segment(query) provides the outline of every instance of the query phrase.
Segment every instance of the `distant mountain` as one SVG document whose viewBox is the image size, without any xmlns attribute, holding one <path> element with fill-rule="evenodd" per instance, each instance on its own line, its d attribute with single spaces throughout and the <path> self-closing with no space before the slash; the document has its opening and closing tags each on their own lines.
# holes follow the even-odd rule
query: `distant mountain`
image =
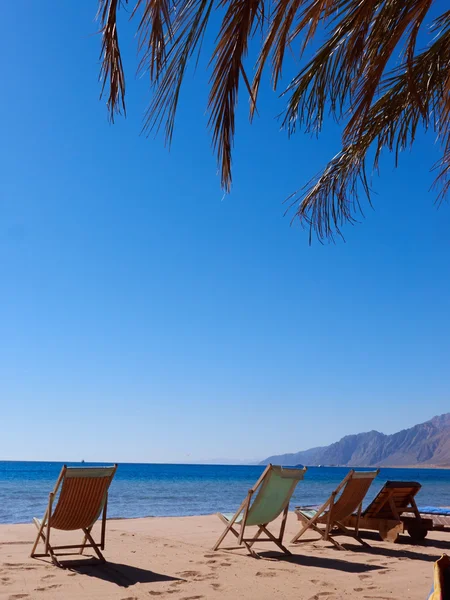
<svg viewBox="0 0 450 600">
<path fill-rule="evenodd" d="M 260 463 L 264 465 L 270 463 L 284 465 L 306 464 L 311 466 L 326 465 L 353 466 L 357 467 L 370 466 L 450 466 L 450 412 L 394 434 L 388 435 L 375 431 L 346 436 L 337 442 L 325 447 L 318 447 L 296 453 L 279 455 L 269 457 Z"/>
</svg>

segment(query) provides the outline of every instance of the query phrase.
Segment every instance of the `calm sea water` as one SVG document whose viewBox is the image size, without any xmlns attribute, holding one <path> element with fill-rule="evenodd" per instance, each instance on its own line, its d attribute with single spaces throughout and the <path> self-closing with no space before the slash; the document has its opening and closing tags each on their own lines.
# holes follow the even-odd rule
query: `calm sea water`
<svg viewBox="0 0 450 600">
<path fill-rule="evenodd" d="M 234 512 L 264 468 L 257 466 L 180 465 L 162 464 L 120 464 L 115 479 L 111 485 L 108 512 L 109 517 L 175 516 L 208 514 L 216 512 Z M 63 463 L 34 462 L 0 462 L 0 523 L 13 523 L 30 522 L 33 516 L 42 517 L 50 493 Z M 423 487 L 417 498 L 418 505 L 450 506 L 450 470 L 402 469 L 382 469 L 374 483 L 367 498 L 368 502 L 387 479 L 420 481 Z M 292 504 L 316 504 L 324 500 L 348 472 L 348 468 L 309 467 L 303 482 L 298 485 Z"/>
</svg>

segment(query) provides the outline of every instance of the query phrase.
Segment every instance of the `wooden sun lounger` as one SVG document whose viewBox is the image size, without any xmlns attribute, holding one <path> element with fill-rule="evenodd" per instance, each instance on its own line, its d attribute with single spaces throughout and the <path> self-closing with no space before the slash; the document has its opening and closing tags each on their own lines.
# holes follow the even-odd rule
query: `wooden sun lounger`
<svg viewBox="0 0 450 600">
<path fill-rule="evenodd" d="M 92 548 L 101 562 L 106 562 L 101 552 L 105 546 L 105 536 L 108 489 L 117 469 L 117 465 L 110 467 L 88 467 L 82 468 L 68 467 L 64 465 L 57 480 L 54 489 L 49 496 L 48 507 L 41 521 L 35 518 L 34 522 L 38 530 L 37 536 L 31 552 L 31 557 L 37 557 L 50 556 L 56 566 L 62 567 L 55 551 L 60 550 L 78 550 L 81 555 L 85 548 Z M 84 534 L 83 541 L 77 544 L 58 546 L 52 546 L 50 542 L 52 529 L 67 531 L 81 530 Z M 92 529 L 99 516 L 102 515 L 101 532 L 101 542 L 95 542 L 91 534 Z M 40 540 L 45 544 L 44 553 L 40 554 L 35 552 Z M 53 504 L 60 488 L 60 494 L 55 508 L 53 510 Z"/>
<path fill-rule="evenodd" d="M 387 481 L 375 498 L 362 513 L 359 518 L 354 513 L 344 522 L 347 527 L 356 527 L 358 522 L 359 529 L 379 531 L 381 538 L 385 541 L 396 542 L 400 534 L 407 531 L 413 540 L 419 541 L 425 538 L 429 530 L 433 528 L 432 520 L 421 516 L 415 502 L 415 496 L 421 488 L 421 484 L 416 482 Z"/>
<path fill-rule="evenodd" d="M 362 545 L 369 546 L 359 535 L 359 525 L 363 501 L 373 480 L 380 470 L 365 472 L 351 470 L 325 503 L 317 509 L 309 510 L 298 506 L 295 511 L 302 526 L 297 535 L 292 539 L 292 543 L 296 543 L 310 528 L 319 534 L 324 541 L 329 541 L 337 548 L 341 550 L 345 549 L 334 537 L 335 533 L 343 533 L 355 539 Z M 347 524 L 347 520 L 356 510 L 356 522 L 352 531 Z M 324 527 L 318 527 L 321 523 Z M 303 542 L 311 540 L 299 540 Z"/>
<path fill-rule="evenodd" d="M 253 557 L 260 558 L 252 547 L 255 542 L 273 542 L 286 554 L 291 554 L 283 544 L 283 540 L 288 512 L 290 499 L 299 481 L 303 480 L 306 469 L 285 468 L 269 464 L 256 483 L 249 491 L 246 497 L 234 515 L 218 513 L 218 517 L 225 523 L 226 528 L 212 549 L 217 550 L 230 531 L 238 540 L 239 545 L 244 545 Z M 267 527 L 273 521 L 282 514 L 279 535 L 274 535 Z M 246 527 L 256 526 L 258 529 L 253 537 L 245 537 Z M 265 537 L 259 537 L 265 533 Z"/>
</svg>

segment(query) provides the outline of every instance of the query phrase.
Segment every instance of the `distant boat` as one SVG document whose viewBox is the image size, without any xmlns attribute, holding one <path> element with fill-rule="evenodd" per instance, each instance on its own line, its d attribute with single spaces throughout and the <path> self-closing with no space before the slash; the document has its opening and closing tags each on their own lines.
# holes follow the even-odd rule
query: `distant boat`
<svg viewBox="0 0 450 600">
<path fill-rule="evenodd" d="M 82 464 L 86 462 L 85 461 L 83 458 L 81 461 Z"/>
</svg>

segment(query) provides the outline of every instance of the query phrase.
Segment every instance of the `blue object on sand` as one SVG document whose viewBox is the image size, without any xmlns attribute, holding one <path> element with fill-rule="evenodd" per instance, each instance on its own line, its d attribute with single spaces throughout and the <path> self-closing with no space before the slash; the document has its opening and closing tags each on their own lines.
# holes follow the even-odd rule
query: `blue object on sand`
<svg viewBox="0 0 450 600">
<path fill-rule="evenodd" d="M 418 507 L 420 513 L 427 514 L 433 514 L 437 515 L 450 516 L 450 508 L 438 507 L 429 506 L 426 506 L 422 507 Z"/>
</svg>

